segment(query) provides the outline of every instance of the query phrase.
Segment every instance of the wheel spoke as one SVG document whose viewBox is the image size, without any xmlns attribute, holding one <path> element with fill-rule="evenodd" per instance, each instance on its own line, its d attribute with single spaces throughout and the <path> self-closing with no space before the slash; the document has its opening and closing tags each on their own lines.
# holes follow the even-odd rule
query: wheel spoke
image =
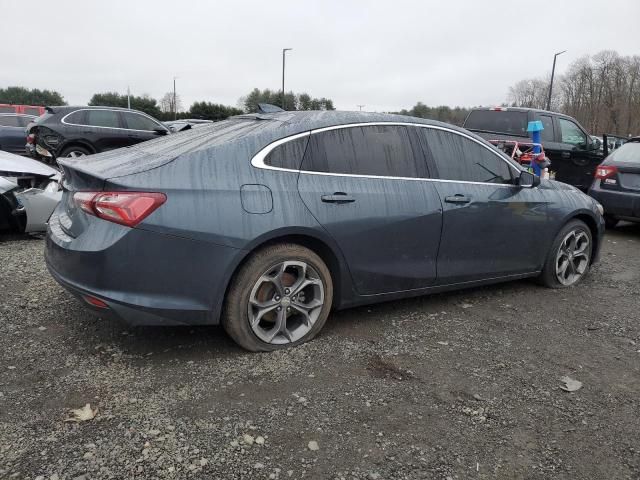
<svg viewBox="0 0 640 480">
<path fill-rule="evenodd" d="M 257 313 L 254 314 L 252 320 L 251 318 L 251 323 L 252 327 L 258 326 L 264 315 L 270 312 L 275 310 L 278 306 L 277 302 L 276 304 L 260 308 Z"/>
<path fill-rule="evenodd" d="M 285 309 L 283 309 L 278 312 L 276 327 L 277 333 L 279 333 L 286 337 L 291 342 L 291 335 L 287 328 L 287 314 Z"/>
<path fill-rule="evenodd" d="M 309 278 L 305 278 L 298 282 L 292 287 L 291 292 L 292 295 L 296 295 L 306 288 L 307 287 L 311 285 L 321 285 L 321 281 L 319 279 Z"/>
</svg>

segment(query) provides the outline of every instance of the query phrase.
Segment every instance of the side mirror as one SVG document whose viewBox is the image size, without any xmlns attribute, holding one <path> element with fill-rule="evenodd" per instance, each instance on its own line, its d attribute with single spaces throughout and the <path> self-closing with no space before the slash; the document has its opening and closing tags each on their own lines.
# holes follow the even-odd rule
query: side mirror
<svg viewBox="0 0 640 480">
<path fill-rule="evenodd" d="M 167 135 L 169 130 L 161 128 L 158 127 L 153 130 L 156 135 Z"/>
<path fill-rule="evenodd" d="M 518 186 L 522 188 L 533 188 L 540 185 L 540 177 L 539 177 L 528 171 L 522 171 L 518 179 Z"/>
</svg>

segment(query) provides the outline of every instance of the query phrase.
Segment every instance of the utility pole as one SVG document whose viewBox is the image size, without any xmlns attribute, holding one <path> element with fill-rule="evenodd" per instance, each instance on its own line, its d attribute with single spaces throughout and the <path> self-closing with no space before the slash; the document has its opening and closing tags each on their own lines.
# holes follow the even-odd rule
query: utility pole
<svg viewBox="0 0 640 480">
<path fill-rule="evenodd" d="M 127 90 L 127 108 L 130 109 L 131 109 L 130 98 L 130 89 L 128 85 Z"/>
<path fill-rule="evenodd" d="M 359 111 L 362 111 L 362 108 L 366 106 L 364 105 L 357 105 L 355 106 L 359 107 Z"/>
<path fill-rule="evenodd" d="M 282 51 L 282 104 L 281 106 L 283 110 L 286 110 L 285 105 L 285 56 L 286 52 L 292 50 L 292 48 L 284 48 Z"/>
<path fill-rule="evenodd" d="M 552 90 L 554 78 L 555 69 L 557 56 L 558 56 L 566 52 L 566 51 L 567 50 L 555 53 L 553 62 L 551 78 L 548 95 L 547 107 L 545 109 L 550 110 L 552 94 Z"/>
<path fill-rule="evenodd" d="M 173 104 L 174 116 L 174 120 L 178 119 L 177 118 L 177 114 L 176 89 L 176 78 L 178 78 L 174 76 L 173 79 Z"/>
</svg>

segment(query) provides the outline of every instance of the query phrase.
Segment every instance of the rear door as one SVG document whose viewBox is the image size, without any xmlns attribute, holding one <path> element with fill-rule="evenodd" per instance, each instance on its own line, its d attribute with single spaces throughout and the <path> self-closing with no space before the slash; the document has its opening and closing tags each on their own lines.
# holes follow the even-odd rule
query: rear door
<svg viewBox="0 0 640 480">
<path fill-rule="evenodd" d="M 20 115 L 14 114 L 0 114 L 0 150 L 8 151 L 12 153 L 23 154 L 25 151 L 26 138 L 25 127 Z"/>
<path fill-rule="evenodd" d="M 156 138 L 160 135 L 169 133 L 168 129 L 148 116 L 134 112 L 122 112 L 122 115 L 127 132 L 128 144 L 131 145 Z"/>
<path fill-rule="evenodd" d="M 86 109 L 84 119 L 85 125 L 79 126 L 80 131 L 75 133 L 80 137 L 85 138 L 93 144 L 98 152 L 110 150 L 123 147 L 129 145 L 129 133 L 125 128 L 119 111 L 108 109 Z"/>
<path fill-rule="evenodd" d="M 541 250 L 545 237 L 547 221 L 547 204 L 542 191 L 537 188 L 529 189 L 514 186 L 514 180 L 520 171 L 492 147 L 460 132 L 446 129 L 429 127 L 419 129 L 427 157 L 438 180 L 434 182 L 443 206 L 443 220 L 442 235 L 438 257 L 438 284 L 450 284 L 534 272 L 540 268 L 544 254 Z"/>
<path fill-rule="evenodd" d="M 345 126 L 312 133 L 301 165 L 298 186 L 303 201 L 318 221 L 336 241 L 345 256 L 358 294 L 368 295 L 415 289 L 432 285 L 436 279 L 436 261 L 442 223 L 441 205 L 434 183 L 429 181 L 427 168 L 413 128 L 405 125 L 368 125 L 362 126 Z"/>
</svg>

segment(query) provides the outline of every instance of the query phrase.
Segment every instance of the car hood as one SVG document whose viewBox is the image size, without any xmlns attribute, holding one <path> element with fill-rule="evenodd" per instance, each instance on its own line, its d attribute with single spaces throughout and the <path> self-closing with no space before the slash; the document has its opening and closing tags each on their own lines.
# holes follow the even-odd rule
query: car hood
<svg viewBox="0 0 640 480">
<path fill-rule="evenodd" d="M 29 175 L 52 177 L 59 174 L 58 170 L 57 170 L 31 158 L 21 156 L 2 151 L 0 151 L 0 176 Z"/>
</svg>

